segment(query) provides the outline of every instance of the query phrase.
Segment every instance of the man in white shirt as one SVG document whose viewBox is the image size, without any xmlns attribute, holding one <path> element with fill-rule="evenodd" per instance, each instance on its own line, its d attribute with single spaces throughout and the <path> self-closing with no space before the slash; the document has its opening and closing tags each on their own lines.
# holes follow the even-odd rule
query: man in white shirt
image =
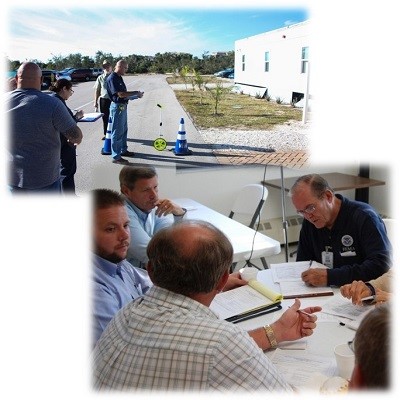
<svg viewBox="0 0 400 400">
<path fill-rule="evenodd" d="M 103 69 L 103 73 L 97 77 L 94 87 L 95 91 L 94 106 L 96 111 L 100 110 L 103 114 L 102 118 L 103 122 L 103 135 L 102 140 L 105 140 L 109 119 L 111 100 L 108 94 L 107 89 L 106 83 L 107 77 L 111 74 L 112 70 L 112 65 L 106 60 L 104 60 L 102 65 Z"/>
</svg>

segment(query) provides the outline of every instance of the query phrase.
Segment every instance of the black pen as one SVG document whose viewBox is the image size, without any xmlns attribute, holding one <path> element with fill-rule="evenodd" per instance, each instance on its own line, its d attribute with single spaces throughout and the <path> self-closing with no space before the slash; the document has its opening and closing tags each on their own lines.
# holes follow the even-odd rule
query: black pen
<svg viewBox="0 0 400 400">
<path fill-rule="evenodd" d="M 238 318 L 228 321 L 228 319 L 225 320 L 234 324 L 245 321 L 249 319 L 255 318 L 276 311 L 280 310 L 282 307 L 281 305 L 277 304 L 276 307 L 270 308 L 250 315 L 238 317 Z"/>
<path fill-rule="evenodd" d="M 308 269 L 310 269 L 312 265 L 313 261 L 314 260 L 310 260 L 309 267 Z"/>
</svg>

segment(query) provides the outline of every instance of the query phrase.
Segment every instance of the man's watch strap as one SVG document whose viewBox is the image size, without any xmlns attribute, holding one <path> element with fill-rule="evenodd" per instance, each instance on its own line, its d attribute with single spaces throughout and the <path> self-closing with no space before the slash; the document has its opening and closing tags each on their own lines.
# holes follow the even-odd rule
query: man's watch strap
<svg viewBox="0 0 400 400">
<path fill-rule="evenodd" d="M 372 296 L 376 295 L 376 293 L 375 289 L 371 283 L 367 282 L 365 282 L 365 284 L 369 289 L 371 293 Z"/>
<path fill-rule="evenodd" d="M 274 333 L 273 330 L 270 325 L 265 325 L 264 328 L 265 331 L 268 339 L 270 343 L 271 349 L 272 349 L 276 348 L 278 344 Z"/>
</svg>

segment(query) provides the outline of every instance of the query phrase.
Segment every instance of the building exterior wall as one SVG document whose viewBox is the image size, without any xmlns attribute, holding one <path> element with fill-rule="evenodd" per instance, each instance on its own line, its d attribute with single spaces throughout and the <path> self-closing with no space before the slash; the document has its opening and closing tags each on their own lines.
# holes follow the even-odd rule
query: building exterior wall
<svg viewBox="0 0 400 400">
<path fill-rule="evenodd" d="M 308 65 L 302 73 L 302 48 L 309 48 L 310 37 L 309 32 L 310 24 L 308 20 L 303 22 L 235 41 L 235 83 L 243 93 L 262 96 L 267 93 L 274 101 L 278 96 L 285 103 L 291 103 L 294 92 L 305 94 L 306 90 Z M 269 72 L 265 71 L 265 52 L 269 52 Z M 245 71 L 242 70 L 242 61 L 245 56 Z"/>
</svg>

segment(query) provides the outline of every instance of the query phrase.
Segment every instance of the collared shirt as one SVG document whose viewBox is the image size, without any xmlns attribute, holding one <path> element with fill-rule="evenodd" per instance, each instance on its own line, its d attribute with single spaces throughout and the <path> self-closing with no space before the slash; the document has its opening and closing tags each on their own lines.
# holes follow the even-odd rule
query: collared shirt
<svg viewBox="0 0 400 400">
<path fill-rule="evenodd" d="M 60 151 L 61 147 L 60 134 L 76 127 L 76 122 L 62 103 L 54 97 L 35 89 L 17 89 L 5 95 L 5 102 L 6 116 L 10 118 L 9 141 L 8 145 L 10 157 L 9 174 L 9 185 L 27 189 L 39 189 L 51 185 L 60 178 Z"/>
<path fill-rule="evenodd" d="M 340 286 L 344 284 L 350 283 L 354 280 L 360 280 L 367 281 L 379 277 L 389 269 L 392 263 L 391 258 L 392 247 L 387 235 L 385 226 L 381 218 L 371 206 L 366 203 L 350 200 L 336 193 L 335 196 L 342 201 L 339 212 L 332 229 L 323 228 L 318 229 L 310 222 L 304 219 L 300 235 L 297 256 L 297 261 L 313 260 L 322 263 L 322 251 L 328 251 L 333 253 L 333 268 L 327 270 L 328 278 L 328 285 Z"/>
<path fill-rule="evenodd" d="M 147 246 L 153 235 L 163 228 L 170 226 L 175 222 L 181 220 L 183 216 L 174 216 L 171 214 L 159 217 L 155 215 L 155 208 L 148 213 L 144 212 L 134 205 L 130 200 L 125 197 L 127 213 L 130 220 L 130 225 L 131 240 L 127 256 L 127 260 L 136 267 L 145 268 L 148 258 L 146 252 Z"/>
<path fill-rule="evenodd" d="M 110 75 L 106 73 L 108 72 L 107 71 L 103 71 L 103 73 L 97 77 L 94 87 L 94 88 L 96 91 L 100 90 L 100 97 L 108 99 L 110 99 L 110 97 L 107 91 L 107 87 L 106 82 L 107 84 L 107 77 Z"/>
<path fill-rule="evenodd" d="M 279 374 L 271 361 L 244 330 L 233 324 L 219 320 L 211 310 L 198 302 L 187 297 L 156 286 L 153 286 L 144 296 L 123 308 L 109 324 L 94 351 L 94 385 L 95 389 L 182 390 L 214 390 L 223 391 L 284 390 L 291 391 L 290 387 Z"/>
<path fill-rule="evenodd" d="M 97 341 L 108 323 L 123 306 L 142 295 L 152 286 L 152 282 L 148 276 L 147 271 L 134 268 L 125 260 L 117 264 L 113 263 L 93 254 L 93 272 L 92 270 L 93 292 L 92 306 L 93 308 L 93 327 L 94 343 Z M 122 279 L 117 273 L 117 268 L 121 269 Z"/>
<path fill-rule="evenodd" d="M 127 92 L 127 89 L 125 84 L 121 75 L 117 74 L 116 72 L 112 72 L 107 78 L 106 82 L 107 92 L 112 102 L 119 104 L 127 104 L 129 100 L 126 98 L 122 98 L 118 97 L 117 93 L 120 92 Z"/>
</svg>

